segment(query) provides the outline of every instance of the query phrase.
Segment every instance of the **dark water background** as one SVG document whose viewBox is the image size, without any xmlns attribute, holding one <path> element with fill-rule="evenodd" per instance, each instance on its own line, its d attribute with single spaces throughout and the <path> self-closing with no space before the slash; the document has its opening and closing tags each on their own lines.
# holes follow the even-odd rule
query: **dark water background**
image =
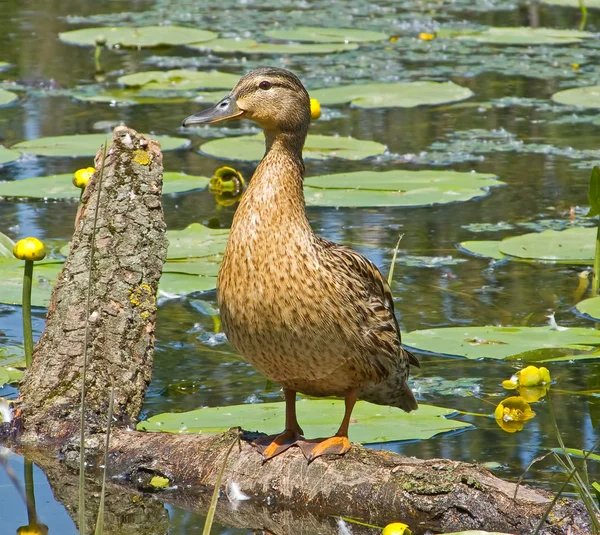
<svg viewBox="0 0 600 535">
<path fill-rule="evenodd" d="M 354 52 L 326 56 L 258 57 L 206 55 L 180 47 L 138 51 L 104 51 L 102 60 L 108 82 L 128 72 L 180 66 L 219 70 L 241 75 L 256 66 L 267 64 L 291 68 L 312 88 L 361 82 L 421 79 L 450 80 L 474 90 L 469 105 L 362 111 L 341 105 L 311 126 L 311 133 L 350 135 L 387 144 L 390 154 L 372 161 L 307 161 L 307 175 L 365 169 L 432 168 L 413 163 L 433 161 L 431 144 L 447 141 L 451 132 L 478 129 L 510 132 L 523 142 L 597 150 L 600 125 L 593 124 L 594 112 L 578 112 L 550 104 L 549 95 L 564 87 L 599 83 L 600 71 L 593 61 L 598 42 L 556 47 L 507 47 L 452 45 L 419 42 L 414 36 L 443 24 L 467 22 L 486 25 L 512 26 L 535 25 L 575 29 L 580 18 L 577 9 L 523 6 L 512 2 L 252 2 L 114 1 L 0 0 L 0 59 L 13 64 L 0 78 L 29 86 L 16 105 L 0 109 L 0 144 L 6 146 L 37 137 L 110 131 L 98 122 L 122 123 L 148 133 L 190 136 L 194 146 L 226 131 L 216 129 L 180 130 L 181 119 L 200 108 L 193 103 L 115 107 L 77 102 L 60 91 L 95 82 L 92 49 L 63 44 L 56 38 L 59 31 L 103 23 L 172 23 L 260 39 L 262 32 L 278 24 L 333 25 L 379 30 L 402 38 L 387 47 L 367 44 Z M 460 253 L 455 246 L 466 239 L 495 239 L 527 231 L 518 224 L 568 219 L 571 206 L 585 206 L 591 161 L 513 150 L 464 155 L 447 151 L 441 161 L 447 169 L 496 173 L 507 185 L 480 199 L 454 205 L 404 209 L 308 209 L 311 225 L 325 238 L 351 244 L 387 273 L 399 232 L 404 234 L 399 254 L 468 258 L 468 262 L 438 267 L 396 265 L 393 288 L 402 331 L 460 325 L 543 325 L 552 311 L 561 325 L 592 327 L 594 322 L 576 315 L 572 309 L 581 266 L 494 263 Z M 166 302 L 159 308 L 153 378 L 143 415 L 254 401 L 281 400 L 280 392 L 232 352 L 228 344 L 210 345 L 213 323 L 193 297 Z M 406 455 L 499 463 L 498 476 L 515 480 L 541 451 L 558 445 L 545 402 L 535 405 L 536 416 L 520 433 L 505 434 L 491 418 L 462 416 L 478 428 L 419 442 L 385 444 L 386 448 Z M 413 384 L 420 401 L 473 413 L 490 414 L 506 393 L 499 384 L 517 369 L 514 363 L 423 356 Z M 556 385 L 552 400 L 560 431 L 568 447 L 587 448 L 595 441 L 600 406 L 597 395 L 576 394 L 600 386 L 600 365 L 592 362 L 564 363 L 550 366 Z M 0 230 L 14 238 L 34 235 L 46 240 L 69 240 L 76 210 L 76 202 L 0 202 Z M 164 197 L 167 226 L 175 230 L 216 217 L 224 229 L 230 224 L 235 208 L 219 208 L 207 190 Z M 91 159 L 29 158 L 0 168 L 0 181 L 74 171 L 91 164 Z M 36 470 L 39 516 L 57 535 L 76 532 L 63 506 L 55 501 L 42 473 Z M 26 509 L 0 470 L 0 533 L 13 533 L 26 522 Z M 224 163 L 187 149 L 165 154 L 165 169 L 207 176 Z M 20 308 L 0 305 L 0 346 L 21 343 Z M 532 467 L 525 479 L 534 485 L 557 490 L 564 478 L 560 469 L 550 458 Z M 171 534 L 200 533 L 204 518 L 170 507 Z M 474 233 L 464 225 L 509 222 L 515 230 Z M 82 25 L 70 24 L 67 16 L 103 15 Z M 468 378 L 467 387 L 435 388 L 443 380 L 452 381 Z M 43 330 L 44 309 L 36 310 L 34 324 L 37 335 Z M 587 30 L 599 30 L 599 11 L 591 11 Z M 255 163 L 238 163 L 236 167 L 251 177 Z M 22 458 L 13 455 L 9 463 L 22 474 Z M 0 396 L 15 397 L 14 388 L 0 389 Z M 590 478 L 599 475 L 596 465 L 589 463 Z M 214 304 L 213 292 L 200 297 Z"/>
</svg>

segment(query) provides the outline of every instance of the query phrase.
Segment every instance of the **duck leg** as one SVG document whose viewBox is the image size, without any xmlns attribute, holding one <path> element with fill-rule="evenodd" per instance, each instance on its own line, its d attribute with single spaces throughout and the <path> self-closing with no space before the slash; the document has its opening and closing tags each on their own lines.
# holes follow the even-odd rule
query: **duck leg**
<svg viewBox="0 0 600 535">
<path fill-rule="evenodd" d="M 285 430 L 280 435 L 271 435 L 257 439 L 252 443 L 262 455 L 264 462 L 282 453 L 297 443 L 297 441 L 302 439 L 303 431 L 297 422 L 296 409 L 296 391 L 287 389 L 284 389 L 284 394 L 286 406 L 286 413 Z"/>
<path fill-rule="evenodd" d="M 358 388 L 348 390 L 345 396 L 345 413 L 342 423 L 335 436 L 327 438 L 312 439 L 299 442 L 298 444 L 309 463 L 321 455 L 328 454 L 342 455 L 348 452 L 351 448 L 351 444 L 348 438 L 348 432 L 350 421 L 352 411 L 357 400 L 358 392 Z"/>
</svg>

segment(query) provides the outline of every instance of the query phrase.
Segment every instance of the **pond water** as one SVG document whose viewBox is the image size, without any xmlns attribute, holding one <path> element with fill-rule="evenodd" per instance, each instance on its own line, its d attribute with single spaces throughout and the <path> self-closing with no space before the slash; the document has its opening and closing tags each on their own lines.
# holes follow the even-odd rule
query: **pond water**
<svg viewBox="0 0 600 535">
<path fill-rule="evenodd" d="M 580 16 L 577 9 L 494 0 L 484 2 L 338 1 L 231 1 L 212 3 L 161 0 L 109 1 L 3 0 L 0 11 L 0 60 L 10 64 L 0 74 L 1 88 L 14 89 L 20 98 L 15 104 L 0 108 L 0 146 L 45 136 L 106 132 L 121 122 L 139 131 L 189 137 L 193 148 L 165 153 L 165 170 L 208 176 L 227 162 L 197 153 L 197 146 L 216 137 L 257 131 L 247 123 L 183 130 L 180 120 L 202 107 L 189 100 L 177 103 L 124 106 L 80 102 L 72 98 L 73 87 L 114 83 L 118 76 L 139 71 L 170 68 L 217 69 L 240 76 L 260 64 L 293 69 L 310 89 L 376 81 L 450 80 L 473 91 L 474 97 L 459 104 L 417 108 L 361 109 L 343 105 L 324 107 L 323 117 L 312 124 L 311 133 L 346 136 L 381 142 L 389 148 L 386 154 L 365 161 L 307 160 L 307 176 L 370 169 L 448 169 L 496 174 L 506 185 L 468 202 L 413 208 L 307 208 L 312 226 L 322 237 L 354 246 L 388 273 L 398 235 L 403 234 L 398 256 L 442 257 L 427 267 L 421 262 L 397 262 L 392 286 L 402 332 L 439 327 L 489 325 L 542 326 L 553 311 L 560 326 L 594 327 L 593 321 L 574 312 L 582 266 L 493 261 L 466 255 L 456 245 L 464 240 L 495 239 L 556 226 L 568 228 L 573 207 L 587 206 L 588 175 L 598 155 L 599 111 L 580 110 L 552 103 L 548 98 L 560 89 L 600 83 L 597 39 L 559 46 L 495 45 L 448 40 L 421 40 L 416 35 L 444 28 L 499 26 L 541 26 L 576 30 Z M 457 416 L 476 428 L 423 441 L 388 443 L 383 446 L 404 455 L 496 463 L 496 474 L 515 480 L 539 454 L 558 445 L 547 401 L 534 404 L 536 415 L 519 433 L 507 434 L 489 416 L 507 393 L 500 384 L 523 365 L 509 361 L 473 360 L 421 354 L 422 370 L 414 370 L 411 381 L 419 401 L 474 414 Z M 199 300 L 215 304 L 214 292 L 166 301 L 159 307 L 154 372 L 142 416 L 238 403 L 282 400 L 278 389 L 239 358 L 227 343 L 213 337 L 214 324 Z M 242 53 L 219 55 L 178 46 L 144 50 L 104 50 L 100 58 L 105 75 L 95 75 L 93 49 L 61 43 L 57 33 L 86 26 L 169 23 L 210 30 L 225 36 L 267 40 L 263 32 L 278 26 L 319 25 L 378 30 L 399 39 L 363 44 L 355 50 L 322 55 L 259 56 Z M 549 364 L 553 380 L 552 405 L 561 435 L 568 447 L 586 449 L 595 442 L 600 408 L 600 365 L 594 361 L 569 361 Z M 72 233 L 76 202 L 0 201 L 0 231 L 15 239 L 31 235 L 52 243 L 66 242 Z M 220 207 L 207 189 L 164 197 L 164 210 L 169 229 L 182 229 L 194 222 L 218 221 L 220 228 L 229 227 L 236 207 Z M 91 164 L 91 159 L 28 157 L 0 167 L 0 182 L 73 171 Z M 75 534 L 75 528 L 62 504 L 55 502 L 42 472 L 35 470 L 40 519 L 51 527 L 50 533 Z M 0 469 L 0 532 L 13 533 L 26 522 L 27 511 Z M 558 490 L 565 476 L 551 456 L 529 469 L 525 479 L 533 485 Z M 0 346 L 21 344 L 20 307 L 0 305 Z M 204 518 L 170 506 L 170 533 L 200 533 Z M 586 30 L 600 32 L 600 11 L 590 10 Z M 35 309 L 35 337 L 43 330 L 45 309 Z M 256 163 L 236 162 L 235 167 L 250 178 Z M 19 477 L 22 472 L 23 459 L 15 455 L 8 460 Z M 3 387 L 0 396 L 14 398 L 18 394 L 13 386 Z M 589 463 L 590 478 L 600 477 L 597 463 Z"/>
</svg>

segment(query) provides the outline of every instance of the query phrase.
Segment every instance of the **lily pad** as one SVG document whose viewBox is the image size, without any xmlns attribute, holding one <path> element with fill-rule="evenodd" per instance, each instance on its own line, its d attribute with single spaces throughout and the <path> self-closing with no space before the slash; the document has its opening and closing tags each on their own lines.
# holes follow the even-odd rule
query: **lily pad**
<svg viewBox="0 0 600 535">
<path fill-rule="evenodd" d="M 322 160 L 330 158 L 338 158 L 352 160 L 358 160 L 385 153 L 386 146 L 373 141 L 361 140 L 349 137 L 339 137 L 313 134 L 308 136 L 304 148 L 303 155 L 305 159 L 311 159 Z M 213 140 L 201 145 L 200 151 L 207 155 L 222 159 L 252 161 L 262 160 L 265 150 L 264 134 L 260 133 L 255 135 L 232 137 Z"/>
<path fill-rule="evenodd" d="M 490 44 L 513 45 L 548 45 L 571 44 L 578 43 L 585 39 L 589 39 L 594 37 L 594 33 L 582 31 L 546 28 L 516 27 L 490 27 L 482 31 L 472 30 L 450 30 L 442 29 L 437 34 L 437 38 L 449 38 L 467 40 Z"/>
<path fill-rule="evenodd" d="M 163 272 L 159 284 L 159 291 L 172 295 L 185 295 L 196 292 L 202 292 L 216 289 L 217 276 L 207 276 L 187 274 Z M 167 262 L 165 268 L 171 263 Z"/>
<path fill-rule="evenodd" d="M 394 83 L 378 83 L 327 88 L 311 91 L 311 97 L 316 98 L 323 105 L 341 104 L 350 102 L 352 106 L 362 108 L 376 108 L 399 107 L 409 108 L 424 105 L 436 105 L 461 101 L 469 98 L 474 95 L 471 90 L 451 82 L 440 82 L 420 81 L 418 82 Z"/>
<path fill-rule="evenodd" d="M 22 300 L 22 291 L 24 262 L 16 259 L 8 258 L 0 258 L 0 303 L 20 305 Z M 62 263 L 48 263 L 46 264 L 36 263 L 34 267 L 32 286 L 32 306 L 43 307 L 47 307 L 49 303 L 50 295 L 58 274 L 62 268 Z"/>
<path fill-rule="evenodd" d="M 296 43 L 261 43 L 251 39 L 224 39 L 224 38 L 187 45 L 191 48 L 201 50 L 208 50 L 218 53 L 240 53 L 274 55 L 311 54 L 327 54 L 355 50 L 359 46 L 355 43 L 318 43 L 314 44 Z"/>
<path fill-rule="evenodd" d="M 60 199 L 80 198 L 80 190 L 74 187 L 72 181 L 73 173 L 32 178 L 28 179 L 0 182 L 0 197 Z M 163 175 L 163 194 L 177 193 L 206 187 L 210 181 L 208 177 L 186 175 L 182 173 L 166 172 Z"/>
<path fill-rule="evenodd" d="M 588 316 L 592 318 L 600 320 L 600 295 L 595 297 L 589 298 L 579 302 L 575 307 L 579 312 Z"/>
<path fill-rule="evenodd" d="M 43 156 L 68 157 L 91 157 L 95 156 L 98 150 L 106 141 L 111 139 L 111 134 L 84 134 L 82 135 L 60 136 L 40 138 L 22 142 L 16 144 L 12 148 L 25 153 Z M 161 136 L 150 136 L 160 143 L 162 151 L 168 151 L 183 148 L 189 145 L 190 141 L 185 138 Z"/>
<path fill-rule="evenodd" d="M 20 346 L 5 346 L 0 348 L 0 364 L 4 367 L 11 366 L 15 366 L 19 365 L 24 364 L 25 359 L 25 355 L 24 348 Z"/>
<path fill-rule="evenodd" d="M 13 250 L 15 243 L 13 240 L 6 235 L 0 232 L 0 258 L 13 258 Z"/>
<path fill-rule="evenodd" d="M 14 93 L 0 88 L 0 106 L 8 105 L 9 104 L 17 100 L 18 96 Z"/>
<path fill-rule="evenodd" d="M 577 8 L 579 11 L 581 8 L 580 0 L 541 0 L 542 4 L 550 5 Z M 589 9 L 600 9 L 600 0 L 585 0 L 584 3 L 585 7 Z"/>
<path fill-rule="evenodd" d="M 573 88 L 557 92 L 551 96 L 552 100 L 558 103 L 585 108 L 600 108 L 600 85 L 595 85 L 593 86 Z"/>
<path fill-rule="evenodd" d="M 0 146 L 0 166 L 11 162 L 16 160 L 20 158 L 21 154 L 14 150 L 8 149 Z"/>
<path fill-rule="evenodd" d="M 64 42 L 77 45 L 95 46 L 97 37 L 102 37 L 106 39 L 106 46 L 111 47 L 119 46 L 129 48 L 140 48 L 187 44 L 210 40 L 218 36 L 214 32 L 179 26 L 148 26 L 139 28 L 125 27 L 97 27 L 75 30 L 59 33 L 59 39 Z"/>
<path fill-rule="evenodd" d="M 288 41 L 310 42 L 321 43 L 341 43 L 358 42 L 381 41 L 389 38 L 389 36 L 380 32 L 356 29 L 338 28 L 308 27 L 298 27 L 290 29 L 272 30 L 265 32 L 268 37 Z"/>
<path fill-rule="evenodd" d="M 238 82 L 240 77 L 237 75 L 215 71 L 207 72 L 202 72 L 179 69 L 167 71 L 149 71 L 121 76 L 118 78 L 118 82 L 128 87 L 142 87 L 148 90 L 175 90 L 180 91 L 202 89 L 216 89 L 221 88 L 228 89 L 234 86 Z"/>
<path fill-rule="evenodd" d="M 229 236 L 229 229 L 211 229 L 199 223 L 193 223 L 184 229 L 179 231 L 168 230 L 167 234 L 169 245 L 167 255 L 168 260 L 194 258 L 201 258 L 212 257 L 216 255 L 222 255 Z"/>
<path fill-rule="evenodd" d="M 565 351 L 589 351 L 600 345 L 600 331 L 583 328 L 567 328 L 563 330 L 553 330 L 549 327 L 504 327 L 486 326 L 484 327 L 455 327 L 421 330 L 403 334 L 402 339 L 404 344 L 418 350 L 447 355 L 460 356 L 472 359 L 509 359 L 531 361 L 542 361 L 564 356 Z M 577 355 L 572 355 L 571 359 L 577 359 Z"/>
<path fill-rule="evenodd" d="M 419 206 L 463 201 L 486 195 L 491 187 L 505 184 L 496 179 L 495 175 L 463 172 L 431 170 L 413 171 L 404 170 L 381 171 L 364 171 L 326 175 L 306 178 L 304 184 L 307 205 L 336 207 L 345 206 L 361 207 L 378 206 Z"/>
<path fill-rule="evenodd" d="M 439 407 L 421 404 L 418 410 L 408 414 L 397 408 L 374 405 L 360 400 L 353 411 L 353 422 L 350 429 L 350 439 L 363 443 L 376 443 L 405 440 L 428 439 L 441 433 L 464 429 L 473 428 L 472 424 L 446 419 L 456 411 Z M 200 409 L 188 412 L 159 414 L 137 424 L 137 430 L 147 431 L 179 433 L 220 433 L 232 427 L 242 425 L 247 430 L 275 434 L 281 432 L 285 416 L 285 402 L 273 403 L 248 404 Z M 344 411 L 344 402 L 340 400 L 302 400 L 296 404 L 298 417 L 307 437 L 331 436 L 336 431 Z"/>
<path fill-rule="evenodd" d="M 472 240 L 459 243 L 459 249 L 479 257 L 490 258 L 497 260 L 501 260 L 505 258 L 505 256 L 499 249 L 500 241 L 488 240 Z"/>
</svg>

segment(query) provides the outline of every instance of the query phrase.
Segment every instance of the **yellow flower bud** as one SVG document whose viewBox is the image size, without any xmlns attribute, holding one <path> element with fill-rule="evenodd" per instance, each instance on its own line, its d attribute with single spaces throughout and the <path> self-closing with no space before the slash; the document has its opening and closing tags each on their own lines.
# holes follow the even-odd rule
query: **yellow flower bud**
<svg viewBox="0 0 600 535">
<path fill-rule="evenodd" d="M 391 523 L 385 526 L 385 527 L 382 531 L 382 535 L 411 535 L 411 531 L 407 525 L 399 522 L 394 522 L 396 523 Z"/>
<path fill-rule="evenodd" d="M 314 120 L 319 119 L 321 115 L 321 109 L 320 104 L 318 100 L 314 98 L 310 98 L 310 104 L 311 118 Z"/>
<path fill-rule="evenodd" d="M 571 66 L 573 70 L 575 70 L 579 69 L 579 66 L 581 66 L 577 63 L 572 63 Z"/>
<path fill-rule="evenodd" d="M 435 39 L 435 34 L 431 33 L 419 33 L 418 38 L 421 40 L 426 41 L 430 41 L 434 39 Z"/>
<path fill-rule="evenodd" d="M 18 259 L 22 260 L 37 261 L 41 260 L 46 256 L 46 252 L 44 244 L 36 238 L 32 237 L 28 237 L 17 242 L 13 248 L 13 255 Z"/>
<path fill-rule="evenodd" d="M 74 174 L 73 181 L 74 186 L 84 190 L 95 171 L 95 168 L 91 167 L 87 168 L 77 170 Z"/>
<path fill-rule="evenodd" d="M 27 526 L 22 526 L 17 529 L 17 535 L 47 535 L 49 530 L 47 525 L 42 524 L 31 524 Z"/>
</svg>

